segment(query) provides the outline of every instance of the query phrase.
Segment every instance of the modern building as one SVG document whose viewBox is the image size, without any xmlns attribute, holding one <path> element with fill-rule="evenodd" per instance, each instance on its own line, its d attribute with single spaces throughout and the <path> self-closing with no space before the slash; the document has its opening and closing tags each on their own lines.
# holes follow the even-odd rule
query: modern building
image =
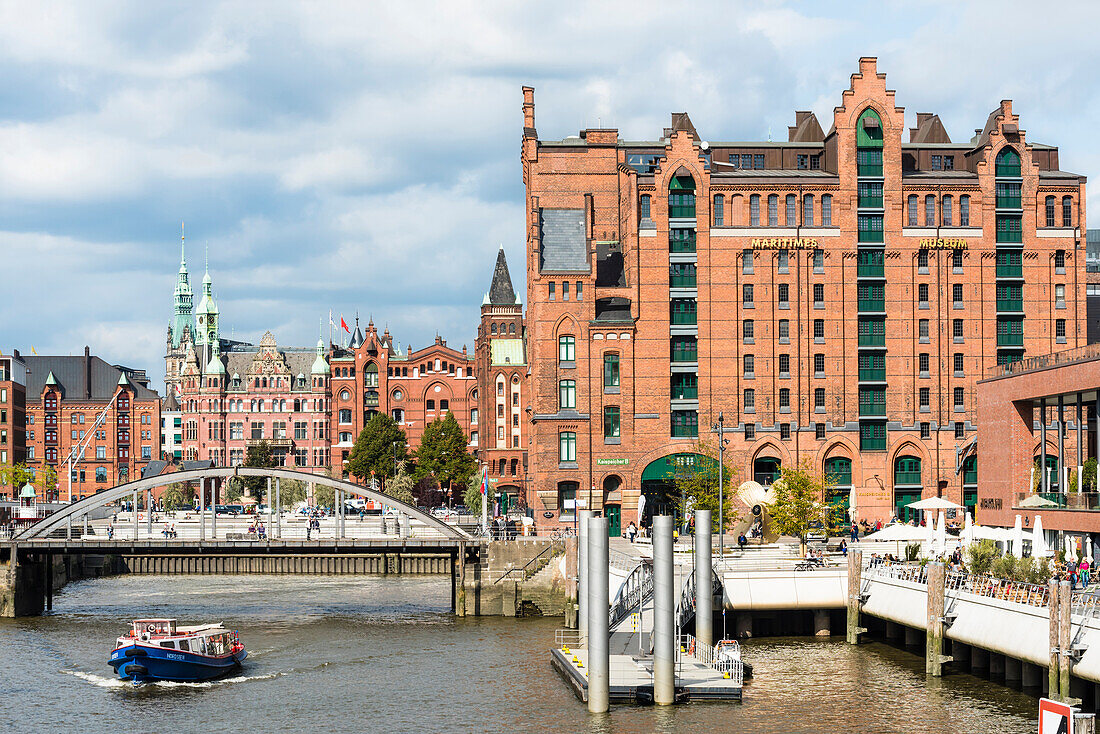
<svg viewBox="0 0 1100 734">
<path fill-rule="evenodd" d="M 164 462 L 178 462 L 183 460 L 183 445 L 182 410 L 175 393 L 170 391 L 162 400 L 160 417 L 161 429 L 161 457 Z"/>
<path fill-rule="evenodd" d="M 498 492 L 508 497 L 508 507 L 527 507 L 528 430 L 530 425 L 525 330 L 522 302 L 514 290 L 503 247 L 499 251 L 490 286 L 482 302 L 480 323 L 475 348 L 477 387 L 475 408 L 471 416 L 470 437 L 481 465 L 485 467 Z"/>
<path fill-rule="evenodd" d="M 150 387 L 145 371 L 107 363 L 85 347 L 83 356 L 20 356 L 26 368 L 26 460 L 29 467 L 37 471 L 48 465 L 57 472 L 58 486 L 55 497 L 45 498 L 65 502 L 90 496 L 96 492 L 138 478 L 149 461 L 160 458 L 160 396 Z"/>
<path fill-rule="evenodd" d="M 557 141 L 537 138 L 533 89 L 524 87 L 522 167 L 526 188 L 528 341 L 533 416 L 527 480 L 551 521 L 572 522 L 571 499 L 634 520 L 641 494 L 653 510 L 669 503 L 673 468 L 699 460 L 696 445 L 723 416 L 730 461 L 740 480 L 772 481 L 780 467 L 805 462 L 835 478 L 839 498 L 855 487 L 860 518 L 906 516 L 906 503 L 935 494 L 971 505 L 977 500 L 973 474 L 959 462 L 976 436 L 975 383 L 988 369 L 1032 355 L 1085 345 L 1085 177 L 1061 170 L 1057 147 L 1030 141 L 1009 100 L 1001 101 L 971 138 L 954 143 L 937 115 L 920 112 L 910 128 L 874 58 L 864 58 L 824 127 L 812 112 L 797 112 L 786 141 L 720 142 L 698 133 L 686 112 L 673 114 L 670 127 L 650 141 L 626 141 L 613 129 L 591 129 Z"/>
<path fill-rule="evenodd" d="M 26 398 L 27 368 L 16 350 L 12 355 L 0 355 L 0 466 L 12 466 L 26 462 Z M 9 488 L 0 487 L 0 492 L 7 494 L 4 490 Z"/>
<path fill-rule="evenodd" d="M 1038 356 L 991 368 L 988 377 L 977 384 L 978 418 L 981 428 L 976 468 L 978 492 L 976 520 L 982 524 L 1012 527 L 1017 515 L 1022 515 L 1027 526 L 1033 528 L 1036 515 L 1041 515 L 1044 529 L 1100 540 L 1100 497 L 1093 462 L 1099 457 L 1100 425 L 1096 420 L 1100 404 L 1100 345 L 1094 345 Z"/>
</svg>

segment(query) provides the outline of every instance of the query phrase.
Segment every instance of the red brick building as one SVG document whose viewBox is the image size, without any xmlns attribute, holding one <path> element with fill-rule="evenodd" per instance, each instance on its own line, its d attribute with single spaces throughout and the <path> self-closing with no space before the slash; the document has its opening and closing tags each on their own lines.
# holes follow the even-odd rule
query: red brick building
<svg viewBox="0 0 1100 734">
<path fill-rule="evenodd" d="M 0 355 L 0 466 L 13 466 L 26 461 L 26 394 L 27 372 L 26 366 L 16 350 L 12 355 Z M 0 485 L 0 492 L 14 496 L 11 488 Z"/>
<path fill-rule="evenodd" d="M 347 347 L 333 346 L 331 352 L 332 380 L 332 422 L 334 464 L 339 467 L 347 460 L 358 434 L 374 414 L 380 412 L 388 413 L 405 431 L 410 452 L 418 445 L 426 424 L 451 412 L 474 447 L 476 427 L 477 387 L 473 360 L 464 346 L 461 351 L 447 346 L 446 341 L 437 336 L 434 343 L 422 349 L 401 351 L 386 328 L 380 335 L 371 320 L 364 334 L 358 323 Z"/>
<path fill-rule="evenodd" d="M 976 520 L 982 524 L 1012 527 L 1017 514 L 1023 515 L 1028 525 L 1033 526 L 1035 514 L 1041 515 L 1045 530 L 1100 534 L 1100 502 L 1094 475 L 1081 469 L 1091 459 L 1096 459 L 1100 427 L 1096 419 L 1100 403 L 1100 345 L 1091 345 L 1077 349 L 1038 356 L 990 369 L 990 376 L 977 384 L 978 416 L 981 427 L 977 459 L 978 502 Z M 1037 493 L 1046 502 L 1044 507 L 1020 507 L 1020 503 Z M 1045 473 L 1036 469 L 1046 465 Z"/>
<path fill-rule="evenodd" d="M 499 492 L 509 496 L 509 506 L 527 507 L 528 431 L 530 424 L 526 348 L 522 302 L 515 293 L 502 246 L 499 251 L 490 287 L 483 300 L 475 351 L 478 399 L 476 413 L 471 420 L 471 443 L 477 447 L 477 455 Z"/>
<path fill-rule="evenodd" d="M 29 467 L 39 471 L 48 464 L 56 470 L 58 479 L 57 499 L 64 502 L 83 498 L 101 490 L 138 478 L 146 465 L 160 457 L 160 396 L 150 388 L 144 371 L 110 364 L 95 356 L 85 347 L 83 356 L 20 356 L 26 367 L 26 459 Z M 71 490 L 68 472 L 72 455 Z"/>
<path fill-rule="evenodd" d="M 524 88 L 522 166 L 526 188 L 528 339 L 533 414 L 528 479 L 540 504 L 559 521 L 572 522 L 567 500 L 580 497 L 613 518 L 635 519 L 639 494 L 655 509 L 669 501 L 671 467 L 695 460 L 694 447 L 723 413 L 737 478 L 770 482 L 779 468 L 806 460 L 836 478 L 841 497 L 856 488 L 860 518 L 888 518 L 921 496 L 940 495 L 972 505 L 977 497 L 972 467 L 959 464 L 976 435 L 975 383 L 985 370 L 1026 356 L 1085 344 L 1085 177 L 1060 170 L 1058 148 L 1030 141 L 1010 101 L 1002 101 L 970 140 L 953 142 L 936 114 L 919 113 L 911 129 L 873 58 L 863 58 L 824 129 L 812 112 L 798 112 L 783 142 L 717 142 L 698 133 L 686 113 L 673 114 L 671 126 L 653 141 L 624 141 L 616 130 L 590 129 L 559 141 L 540 140 L 535 129 L 534 89 Z"/>
</svg>

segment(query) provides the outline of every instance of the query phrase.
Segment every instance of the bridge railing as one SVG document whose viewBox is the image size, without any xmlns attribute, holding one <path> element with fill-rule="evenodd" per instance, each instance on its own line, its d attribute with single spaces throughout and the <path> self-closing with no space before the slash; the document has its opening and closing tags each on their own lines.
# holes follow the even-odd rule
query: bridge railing
<svg viewBox="0 0 1100 734">
<path fill-rule="evenodd" d="M 684 655 L 690 656 L 700 663 L 728 676 L 732 683 L 737 686 L 742 686 L 744 674 L 743 663 L 740 659 L 733 659 L 719 655 L 719 645 L 712 646 L 699 644 L 695 637 L 688 634 L 680 635 L 680 654 L 681 660 Z M 723 646 L 732 647 L 739 644 L 735 642 L 723 641 Z"/>
</svg>

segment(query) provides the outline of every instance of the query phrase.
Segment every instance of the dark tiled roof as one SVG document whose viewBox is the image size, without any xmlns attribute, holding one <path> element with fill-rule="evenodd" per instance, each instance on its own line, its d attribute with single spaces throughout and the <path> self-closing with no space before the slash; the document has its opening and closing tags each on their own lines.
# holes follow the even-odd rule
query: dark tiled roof
<svg viewBox="0 0 1100 734">
<path fill-rule="evenodd" d="M 142 472 L 142 478 L 157 476 L 164 472 L 164 471 L 167 466 L 167 462 L 160 460 L 151 460 L 145 467 Z"/>
<path fill-rule="evenodd" d="M 52 372 L 62 389 L 66 399 L 84 399 L 106 401 L 112 398 L 119 384 L 120 377 L 126 373 L 95 356 L 31 356 L 23 355 L 28 371 L 27 394 L 37 399 L 43 390 L 48 375 Z M 159 394 L 135 381 L 130 381 L 137 400 L 159 400 Z M 90 371 L 90 385 L 88 379 Z"/>
<path fill-rule="evenodd" d="M 499 251 L 489 293 L 489 302 L 493 305 L 514 305 L 516 301 L 516 295 L 511 280 L 503 247 Z"/>
<path fill-rule="evenodd" d="M 566 271 L 589 272 L 590 268 L 587 260 L 584 211 L 580 209 L 541 209 L 540 214 L 540 229 L 542 246 L 540 270 L 545 271 Z"/>
</svg>

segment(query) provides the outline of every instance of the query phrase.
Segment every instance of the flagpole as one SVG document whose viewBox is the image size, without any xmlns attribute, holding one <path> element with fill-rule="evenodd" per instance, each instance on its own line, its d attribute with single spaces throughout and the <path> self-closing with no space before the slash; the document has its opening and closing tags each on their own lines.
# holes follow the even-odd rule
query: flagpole
<svg viewBox="0 0 1100 734">
<path fill-rule="evenodd" d="M 488 484 L 487 467 L 483 467 L 482 488 L 482 514 L 481 523 L 484 531 L 488 536 L 488 517 L 487 513 L 488 493 Z"/>
</svg>

